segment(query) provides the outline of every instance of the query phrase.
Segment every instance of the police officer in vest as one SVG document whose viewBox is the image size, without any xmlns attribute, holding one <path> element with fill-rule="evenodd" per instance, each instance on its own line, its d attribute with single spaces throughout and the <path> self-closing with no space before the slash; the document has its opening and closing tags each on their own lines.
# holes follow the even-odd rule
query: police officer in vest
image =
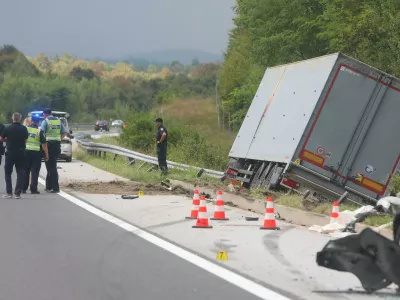
<svg viewBox="0 0 400 300">
<path fill-rule="evenodd" d="M 57 159 L 61 151 L 61 140 L 67 135 L 67 131 L 59 119 L 53 116 L 50 109 L 43 110 L 44 119 L 41 125 L 41 129 L 45 134 L 48 150 L 48 161 L 45 163 L 47 171 L 46 182 L 46 192 L 57 193 L 59 192 L 58 174 L 57 167 Z"/>
<path fill-rule="evenodd" d="M 23 189 L 23 193 L 26 193 L 29 185 L 30 173 L 31 175 L 30 190 L 32 194 L 39 194 L 38 187 L 38 180 L 39 174 L 41 167 L 41 162 L 44 151 L 44 156 L 46 163 L 49 157 L 48 152 L 47 142 L 43 131 L 39 127 L 40 116 L 36 115 L 32 115 L 30 124 L 27 124 L 28 134 L 28 139 L 26 143 L 25 164 L 25 177 Z"/>
</svg>

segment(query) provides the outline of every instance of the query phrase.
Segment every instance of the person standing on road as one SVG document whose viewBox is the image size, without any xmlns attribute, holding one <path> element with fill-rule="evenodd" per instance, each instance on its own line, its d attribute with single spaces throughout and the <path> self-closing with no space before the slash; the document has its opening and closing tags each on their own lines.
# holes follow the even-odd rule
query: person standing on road
<svg viewBox="0 0 400 300">
<path fill-rule="evenodd" d="M 2 160 L 3 156 L 5 153 L 4 145 L 2 140 L 0 140 L 0 165 L 2 164 Z M 5 128 L 4 124 L 0 123 L 0 138 L 3 133 Z"/>
<path fill-rule="evenodd" d="M 166 158 L 167 160 L 167 147 L 168 133 L 167 129 L 163 126 L 163 119 L 158 117 L 155 121 L 157 128 L 156 142 L 157 144 L 157 154 L 159 167 L 163 174 L 168 174 L 168 168 Z"/>
<path fill-rule="evenodd" d="M 26 151 L 25 172 L 23 189 L 22 193 L 26 193 L 29 186 L 29 181 L 31 178 L 30 186 L 30 190 L 32 194 L 39 194 L 38 187 L 38 179 L 41 167 L 41 164 L 43 153 L 44 152 L 45 163 L 48 161 L 48 153 L 47 142 L 43 131 L 39 127 L 40 116 L 33 115 L 32 118 L 26 118 L 24 124 L 28 130 L 28 139 L 26 143 Z"/>
<path fill-rule="evenodd" d="M 25 154 L 26 142 L 28 138 L 28 131 L 26 127 L 21 124 L 21 113 L 15 112 L 12 116 L 12 124 L 5 128 L 1 136 L 3 141 L 6 141 L 6 145 L 5 164 L 4 168 L 5 172 L 6 189 L 6 193 L 5 198 L 12 198 L 13 194 L 12 181 L 11 177 L 13 170 L 15 164 L 17 175 L 17 179 L 14 194 L 15 192 L 15 198 L 19 199 L 23 187 Z"/>
<path fill-rule="evenodd" d="M 47 171 L 46 182 L 46 192 L 56 193 L 60 192 L 59 187 L 58 178 L 57 163 L 57 159 L 61 151 L 61 140 L 68 134 L 64 126 L 59 119 L 53 116 L 50 109 L 43 110 L 44 119 L 41 125 L 41 129 L 45 134 L 48 150 L 48 161 L 45 163 Z"/>
</svg>

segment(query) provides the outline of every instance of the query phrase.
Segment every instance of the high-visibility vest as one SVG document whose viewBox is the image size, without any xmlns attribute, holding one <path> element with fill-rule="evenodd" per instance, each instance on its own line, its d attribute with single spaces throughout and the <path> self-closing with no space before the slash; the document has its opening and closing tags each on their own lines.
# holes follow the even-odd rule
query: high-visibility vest
<svg viewBox="0 0 400 300">
<path fill-rule="evenodd" d="M 61 141 L 61 122 L 58 118 L 50 119 L 46 118 L 47 123 L 46 140 L 49 141 Z"/>
<path fill-rule="evenodd" d="M 40 139 L 40 128 L 28 127 L 27 126 L 28 134 L 28 138 L 26 144 L 26 150 L 35 151 L 40 151 L 40 144 L 41 146 Z"/>
</svg>

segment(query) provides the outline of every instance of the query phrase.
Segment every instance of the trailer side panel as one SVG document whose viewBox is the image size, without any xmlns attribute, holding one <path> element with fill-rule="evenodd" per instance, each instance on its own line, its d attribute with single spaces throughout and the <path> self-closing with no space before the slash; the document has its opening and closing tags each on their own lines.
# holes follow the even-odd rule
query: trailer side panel
<svg viewBox="0 0 400 300">
<path fill-rule="evenodd" d="M 326 56 L 267 69 L 263 80 L 235 141 L 229 156 L 264 161 L 270 161 L 286 163 L 290 161 L 295 151 L 328 79 L 337 59 L 337 53 Z"/>
</svg>

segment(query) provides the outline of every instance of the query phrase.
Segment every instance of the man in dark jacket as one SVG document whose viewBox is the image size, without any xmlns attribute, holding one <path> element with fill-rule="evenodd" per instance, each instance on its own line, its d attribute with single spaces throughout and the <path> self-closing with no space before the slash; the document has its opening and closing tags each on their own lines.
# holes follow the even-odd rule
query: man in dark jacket
<svg viewBox="0 0 400 300">
<path fill-rule="evenodd" d="M 167 149 L 168 133 L 167 129 L 163 126 L 163 120 L 162 118 L 158 118 L 154 121 L 157 127 L 156 141 L 157 145 L 157 152 L 159 167 L 161 171 L 164 175 L 169 173 L 167 163 Z"/>
<path fill-rule="evenodd" d="M 12 180 L 11 176 L 13 171 L 14 165 L 17 173 L 17 180 L 15 188 L 15 198 L 19 199 L 22 191 L 23 185 L 24 176 L 25 160 L 25 154 L 26 142 L 28 138 L 28 131 L 26 127 L 21 124 L 21 114 L 16 112 L 12 117 L 12 124 L 5 128 L 1 136 L 3 141 L 6 141 L 6 146 L 7 150 L 5 154 L 5 164 L 4 168 L 5 172 L 6 189 L 6 193 L 5 198 L 12 198 L 13 194 Z"/>
<path fill-rule="evenodd" d="M 3 141 L 0 141 L 0 166 L 2 162 L 2 158 L 5 152 L 5 150 L 4 146 Z M 5 127 L 1 122 L 0 125 L 0 138 L 3 133 L 5 128 Z"/>
</svg>

